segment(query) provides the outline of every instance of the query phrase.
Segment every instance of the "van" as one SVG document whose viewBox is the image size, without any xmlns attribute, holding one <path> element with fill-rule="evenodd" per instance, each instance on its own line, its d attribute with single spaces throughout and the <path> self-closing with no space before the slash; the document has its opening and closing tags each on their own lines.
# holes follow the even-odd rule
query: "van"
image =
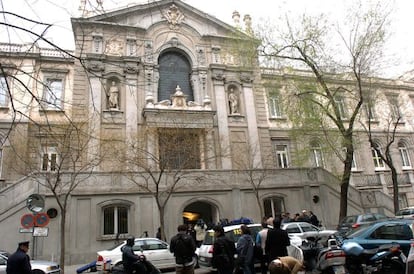
<svg viewBox="0 0 414 274">
<path fill-rule="evenodd" d="M 207 231 L 204 239 L 202 244 L 199 248 L 198 260 L 200 267 L 207 268 L 214 270 L 212 267 L 212 258 L 214 238 L 214 230 L 211 229 Z M 241 225 L 239 224 L 237 225 L 231 225 L 223 227 L 224 231 L 226 237 L 231 240 L 236 244 L 241 235 L 241 228 L 240 230 Z M 257 234 L 262 228 L 261 224 L 246 224 L 250 228 L 253 239 L 255 242 Z M 291 245 L 297 246 L 301 245 L 302 241 L 298 236 L 289 235 L 291 243 Z M 288 254 L 290 251 L 288 247 Z"/>
<path fill-rule="evenodd" d="M 207 268 L 212 268 L 212 257 L 214 238 L 214 230 L 211 229 L 207 231 L 201 246 L 199 248 L 199 266 Z M 236 225 L 223 226 L 224 232 L 226 237 L 231 240 L 236 244 L 241 235 L 241 224 Z M 253 239 L 255 240 L 257 234 L 262 228 L 261 224 L 247 224 L 251 231 Z"/>
</svg>

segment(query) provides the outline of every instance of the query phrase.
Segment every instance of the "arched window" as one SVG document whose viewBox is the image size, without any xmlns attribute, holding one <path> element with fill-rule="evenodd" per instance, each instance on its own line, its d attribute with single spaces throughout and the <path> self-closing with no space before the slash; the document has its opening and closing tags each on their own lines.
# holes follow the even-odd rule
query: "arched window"
<svg viewBox="0 0 414 274">
<path fill-rule="evenodd" d="M 103 239 L 109 239 L 114 237 L 125 238 L 131 231 L 131 226 L 134 222 L 133 223 L 134 213 L 134 204 L 127 200 L 115 199 L 111 199 L 98 204 L 98 210 L 100 213 L 98 222 L 101 235 Z"/>
<path fill-rule="evenodd" d="M 315 167 L 324 167 L 324 161 L 323 156 L 322 149 L 319 143 L 315 141 L 314 141 L 310 143 L 311 163 L 314 168 Z"/>
<path fill-rule="evenodd" d="M 186 101 L 194 101 L 192 86 L 191 85 L 191 65 L 186 57 L 183 53 L 170 51 L 163 54 L 159 58 L 159 74 L 158 97 L 158 101 L 170 99 L 171 95 L 175 93 L 177 85 L 181 88 L 182 92 L 187 96 Z"/>
<path fill-rule="evenodd" d="M 398 148 L 401 158 L 402 168 L 405 169 L 410 169 L 411 167 L 411 159 L 410 161 L 409 151 L 406 145 L 403 141 L 400 141 L 398 144 Z"/>
</svg>

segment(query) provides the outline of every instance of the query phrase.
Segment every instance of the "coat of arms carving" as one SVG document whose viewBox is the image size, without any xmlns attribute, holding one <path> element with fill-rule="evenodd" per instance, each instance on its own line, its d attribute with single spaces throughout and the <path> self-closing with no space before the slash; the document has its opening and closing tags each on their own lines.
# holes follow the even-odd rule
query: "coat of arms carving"
<svg viewBox="0 0 414 274">
<path fill-rule="evenodd" d="M 173 4 L 174 5 L 171 5 L 169 9 L 165 11 L 163 15 L 167 20 L 170 25 L 171 28 L 177 28 L 180 23 L 184 20 L 184 15 L 178 8 L 178 7 Z"/>
</svg>

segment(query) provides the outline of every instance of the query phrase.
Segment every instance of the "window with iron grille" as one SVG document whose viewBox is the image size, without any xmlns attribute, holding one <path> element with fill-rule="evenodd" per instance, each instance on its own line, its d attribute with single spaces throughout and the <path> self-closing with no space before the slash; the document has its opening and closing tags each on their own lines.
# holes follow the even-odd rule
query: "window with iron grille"
<svg viewBox="0 0 414 274">
<path fill-rule="evenodd" d="M 9 102 L 9 88 L 7 84 L 7 78 L 4 76 L 0 76 L 0 107 L 7 107 Z"/>
<path fill-rule="evenodd" d="M 128 234 L 128 213 L 129 209 L 128 206 L 120 205 L 114 205 L 103 208 L 103 235 L 111 235 Z"/>
<path fill-rule="evenodd" d="M 196 131 L 183 129 L 177 130 L 172 130 L 164 129 L 159 131 L 158 135 L 160 162 L 160 169 L 201 169 L 200 159 L 201 156 L 200 151 L 200 134 Z"/>
</svg>

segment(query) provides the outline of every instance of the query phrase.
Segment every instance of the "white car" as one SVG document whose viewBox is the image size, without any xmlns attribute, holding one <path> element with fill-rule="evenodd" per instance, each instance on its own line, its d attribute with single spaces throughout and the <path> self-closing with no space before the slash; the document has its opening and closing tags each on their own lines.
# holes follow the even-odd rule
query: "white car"
<svg viewBox="0 0 414 274">
<path fill-rule="evenodd" d="M 133 247 L 133 251 L 138 255 L 143 254 L 146 258 L 149 261 L 156 267 L 159 269 L 167 269 L 175 267 L 175 259 L 174 255 L 170 252 L 169 248 L 169 244 L 156 238 L 136 238 L 135 243 Z M 97 260 L 96 267 L 98 271 L 109 270 L 114 266 L 121 264 L 122 260 L 122 253 L 121 248 L 127 243 L 124 240 L 123 242 L 110 249 L 105 250 L 97 252 Z"/>
<path fill-rule="evenodd" d="M 199 249 L 199 265 L 205 268 L 212 269 L 212 262 L 211 264 L 212 259 L 214 236 L 214 230 L 207 230 L 206 234 L 203 242 Z M 241 235 L 241 228 L 240 230 L 241 224 L 237 225 L 232 225 L 223 227 L 226 237 L 232 240 L 236 244 Z M 256 240 L 256 235 L 262 228 L 261 224 L 250 224 L 246 225 L 250 228 L 252 235 L 253 239 Z M 289 235 L 290 239 L 291 245 L 296 245 L 300 246 L 302 243 L 302 239 L 293 235 Z"/>
<path fill-rule="evenodd" d="M 296 236 L 302 239 L 302 240 L 306 240 L 309 237 L 313 237 L 320 238 L 327 241 L 329 237 L 337 232 L 337 230 L 330 230 L 322 229 L 311 224 L 306 222 L 288 222 L 290 223 L 285 223 L 281 225 L 282 229 L 287 231 L 290 236 Z"/>
<path fill-rule="evenodd" d="M 414 207 L 405 207 L 407 208 L 403 208 L 398 211 L 395 216 L 396 218 L 409 219 L 414 219 Z"/>
<path fill-rule="evenodd" d="M 32 270 L 32 274 L 60 274 L 61 270 L 58 263 L 53 262 L 49 261 L 37 260 L 32 260 L 30 261 Z M 0 274 L 6 274 L 7 261 L 7 257 L 1 254 L 0 255 Z"/>
</svg>

